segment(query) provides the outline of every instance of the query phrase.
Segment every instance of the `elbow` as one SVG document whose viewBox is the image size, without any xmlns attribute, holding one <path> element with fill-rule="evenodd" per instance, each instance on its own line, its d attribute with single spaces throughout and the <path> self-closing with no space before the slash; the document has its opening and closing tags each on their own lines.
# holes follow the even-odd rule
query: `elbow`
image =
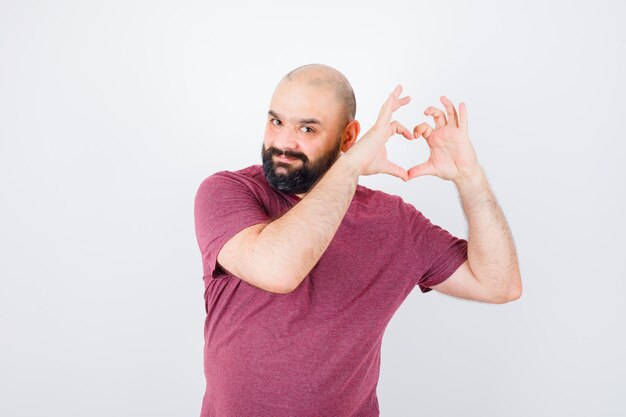
<svg viewBox="0 0 626 417">
<path fill-rule="evenodd" d="M 266 285 L 258 287 L 265 291 L 276 294 L 286 294 L 290 292 L 289 289 L 276 285 Z"/>
<path fill-rule="evenodd" d="M 506 298 L 506 302 L 509 302 L 517 300 L 522 297 L 522 286 L 520 285 L 508 293 Z"/>
<path fill-rule="evenodd" d="M 289 287 L 285 287 L 287 288 L 281 288 L 280 290 L 276 291 L 275 292 L 275 293 L 282 294 L 288 294 L 292 292 L 295 288 Z"/>
<path fill-rule="evenodd" d="M 299 270 L 295 270 L 291 267 L 296 266 L 288 264 L 281 265 L 278 259 L 274 259 L 270 262 L 265 262 L 261 264 L 256 264 L 262 268 L 257 269 L 257 280 L 261 285 L 258 286 L 269 292 L 280 294 L 288 294 L 295 290 L 300 284 L 306 275 L 303 275 L 303 271 Z"/>
<path fill-rule="evenodd" d="M 523 290 L 521 280 L 517 280 L 517 283 L 510 288 L 507 292 L 500 297 L 497 303 L 502 304 L 517 300 L 521 298 Z"/>
<path fill-rule="evenodd" d="M 510 301 L 514 301 L 522 297 L 523 289 L 522 283 L 521 274 L 518 269 L 515 280 L 514 279 L 515 284 L 509 292 Z"/>
<path fill-rule="evenodd" d="M 293 291 L 297 288 L 297 285 L 294 285 L 294 279 L 288 279 L 287 276 L 280 276 L 270 271 L 270 274 L 265 274 L 261 277 L 255 281 L 260 284 L 256 286 L 268 292 L 279 294 L 287 294 Z"/>
<path fill-rule="evenodd" d="M 514 279 L 512 279 L 510 284 L 506 287 L 492 290 L 491 295 L 489 302 L 493 304 L 504 304 L 513 301 L 518 300 L 522 295 L 522 284 L 519 275 Z"/>
<path fill-rule="evenodd" d="M 278 282 L 275 286 L 272 292 L 280 294 L 286 294 L 290 293 L 295 290 L 296 287 L 288 284 L 289 281 L 285 281 L 288 283 L 283 282 L 279 283 Z"/>
<path fill-rule="evenodd" d="M 281 282 L 280 289 L 280 293 L 285 294 L 291 293 L 292 292 L 297 289 L 308 274 L 303 276 L 301 275 L 297 275 L 302 278 L 298 278 L 294 279 L 292 274 L 291 278 L 282 280 Z"/>
<path fill-rule="evenodd" d="M 294 274 L 289 271 L 285 272 L 286 267 L 277 266 L 276 260 L 268 261 L 268 258 L 263 258 L 264 262 L 258 262 L 252 261 L 251 264 L 257 266 L 250 271 L 252 278 L 252 280 L 247 281 L 258 288 L 271 293 L 280 294 L 287 294 L 293 291 L 298 286 L 295 285 Z"/>
<path fill-rule="evenodd" d="M 291 292 L 295 289 L 293 286 L 288 284 L 288 281 L 277 279 L 275 278 L 267 280 L 261 280 L 257 282 L 263 283 L 257 286 L 263 290 L 271 293 L 280 294 L 287 294 Z"/>
<path fill-rule="evenodd" d="M 280 282 L 279 288 L 277 292 L 282 294 L 286 294 L 290 293 L 296 289 L 299 285 L 302 280 L 298 280 L 294 281 L 293 279 L 285 279 Z"/>
</svg>

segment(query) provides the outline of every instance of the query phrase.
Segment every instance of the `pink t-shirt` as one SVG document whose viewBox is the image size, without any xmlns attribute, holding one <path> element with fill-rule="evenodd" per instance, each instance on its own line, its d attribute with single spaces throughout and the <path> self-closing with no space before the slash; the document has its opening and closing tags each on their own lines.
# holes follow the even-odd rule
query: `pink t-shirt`
<svg viewBox="0 0 626 417">
<path fill-rule="evenodd" d="M 417 284 L 424 294 L 451 275 L 467 258 L 467 240 L 458 238 L 431 222 L 419 211 L 399 197 L 358 185 L 351 203 L 328 248 L 311 271 L 295 290 L 286 294 L 271 293 L 256 287 L 220 268 L 216 261 L 218 252 L 229 239 L 246 227 L 278 218 L 301 200 L 298 196 L 276 190 L 268 184 L 260 164 L 235 171 L 221 171 L 210 176 L 201 183 L 195 197 L 195 225 L 197 239 L 202 256 L 206 316 L 204 358 L 206 386 L 200 417 L 298 417 L 317 416 L 368 417 L 380 416 L 376 389 L 379 376 L 381 342 L 386 327 L 395 312 Z"/>
</svg>

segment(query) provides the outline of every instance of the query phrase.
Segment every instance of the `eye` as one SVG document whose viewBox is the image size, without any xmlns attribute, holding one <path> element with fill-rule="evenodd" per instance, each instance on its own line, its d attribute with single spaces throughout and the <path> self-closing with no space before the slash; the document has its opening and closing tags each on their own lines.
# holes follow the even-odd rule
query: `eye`
<svg viewBox="0 0 626 417">
<path fill-rule="evenodd" d="M 270 120 L 270 124 L 271 123 L 277 126 L 281 124 L 281 121 L 275 118 L 271 118 Z"/>
<path fill-rule="evenodd" d="M 315 131 L 315 130 L 307 126 L 304 126 L 300 129 L 306 129 L 302 131 L 305 133 L 314 133 Z M 307 128 L 308 130 L 308 131 L 306 130 Z"/>
</svg>

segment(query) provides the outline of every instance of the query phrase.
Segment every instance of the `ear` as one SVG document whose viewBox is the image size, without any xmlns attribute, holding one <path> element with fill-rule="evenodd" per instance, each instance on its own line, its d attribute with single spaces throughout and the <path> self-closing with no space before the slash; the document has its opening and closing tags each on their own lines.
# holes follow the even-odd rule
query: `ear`
<svg viewBox="0 0 626 417">
<path fill-rule="evenodd" d="M 355 143 L 358 136 L 360 132 L 360 123 L 356 120 L 352 120 L 347 124 L 342 133 L 342 140 L 341 151 L 345 152 Z"/>
</svg>

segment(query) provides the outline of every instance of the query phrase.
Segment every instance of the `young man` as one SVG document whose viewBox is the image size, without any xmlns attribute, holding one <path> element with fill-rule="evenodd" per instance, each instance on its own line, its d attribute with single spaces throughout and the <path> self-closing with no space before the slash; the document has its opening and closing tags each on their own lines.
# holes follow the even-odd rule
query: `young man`
<svg viewBox="0 0 626 417">
<path fill-rule="evenodd" d="M 504 303 L 521 297 L 521 278 L 511 234 L 468 138 L 466 106 L 461 102 L 458 114 L 452 103 L 442 96 L 447 115 L 433 106 L 424 112 L 434 118 L 435 128 L 423 122 L 410 131 L 391 118 L 393 112 L 410 101 L 409 97 L 400 98 L 401 86 L 397 86 L 384 103 L 374 126 L 357 141 L 361 126 L 355 117 L 356 104 L 350 83 L 336 69 L 314 63 L 296 69 L 281 79 L 271 99 L 261 156 L 263 164 L 213 174 L 202 182 L 195 197 L 196 236 L 202 254 L 205 288 L 205 365 L 206 389 L 200 416 L 379 416 L 376 388 L 379 375 L 381 342 L 385 328 L 399 306 L 417 284 L 424 293 L 434 289 L 448 295 L 490 303 Z M 358 185 L 358 176 L 386 173 L 408 181 L 420 175 L 434 175 L 455 182 L 469 226 L 469 240 L 459 239 L 428 220 L 422 213 L 399 197 Z M 429 161 L 406 170 L 386 159 L 385 142 L 396 133 L 410 140 L 422 136 L 432 152 Z"/>
</svg>

